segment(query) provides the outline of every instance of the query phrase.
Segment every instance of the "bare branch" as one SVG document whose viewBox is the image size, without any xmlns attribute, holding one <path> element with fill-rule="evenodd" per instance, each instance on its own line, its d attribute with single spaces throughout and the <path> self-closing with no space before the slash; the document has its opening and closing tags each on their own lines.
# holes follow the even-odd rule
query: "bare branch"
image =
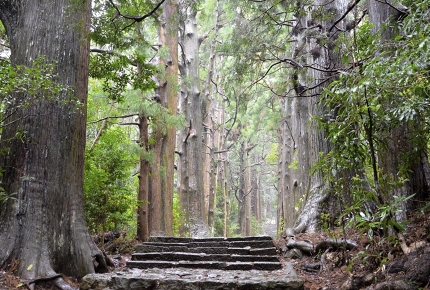
<svg viewBox="0 0 430 290">
<path fill-rule="evenodd" d="M 122 14 L 118 7 L 114 4 L 112 0 L 109 0 L 109 2 L 117 12 L 118 15 L 126 19 L 134 20 L 133 21 L 133 23 L 123 28 L 123 30 L 129 27 L 135 23 L 140 22 L 153 15 L 165 1 L 166 0 L 161 0 L 151 11 L 146 14 L 142 16 L 136 16 L 126 15 Z"/>
<path fill-rule="evenodd" d="M 388 0 L 380 1 L 382 0 L 375 0 L 378 2 L 389 5 L 392 9 L 396 10 L 398 13 L 403 14 L 408 14 L 410 11 L 410 9 L 402 4 L 403 3 L 398 2 L 396 6 L 392 5 Z"/>
<path fill-rule="evenodd" d="M 221 150 L 213 152 L 214 154 L 218 154 L 222 153 L 229 152 L 229 149 L 223 149 L 225 150 Z"/>
<path fill-rule="evenodd" d="M 130 114 L 119 116 L 106 116 L 106 117 L 93 121 L 87 123 L 90 124 L 91 124 L 103 121 L 109 119 L 119 119 L 131 117 L 140 115 L 137 113 L 132 113 Z"/>
<path fill-rule="evenodd" d="M 114 4 L 112 0 L 109 0 L 109 1 L 113 7 L 114 7 L 118 14 L 120 16 L 124 18 L 133 20 L 136 22 L 140 22 L 149 17 L 152 16 L 165 1 L 166 0 L 161 0 L 155 7 L 155 8 L 146 14 L 142 16 L 137 16 L 125 15 L 121 13 L 118 7 Z"/>
<path fill-rule="evenodd" d="M 98 53 L 102 54 L 106 54 L 115 56 L 119 57 L 123 58 L 122 57 L 126 58 L 130 65 L 134 66 L 138 66 L 137 65 L 134 61 L 130 60 L 127 56 L 123 55 L 111 50 L 105 50 L 96 48 L 92 48 L 91 50 L 90 48 L 90 52 Z"/>
<path fill-rule="evenodd" d="M 349 13 L 360 1 L 361 0 L 354 0 L 354 2 L 353 3 L 349 3 L 346 11 L 339 19 L 335 21 L 333 25 L 330 27 L 329 32 L 341 21 L 346 17 Z"/>
<path fill-rule="evenodd" d="M 211 28 L 211 29 L 201 36 L 200 36 L 198 40 L 199 44 L 200 45 L 203 41 L 209 37 L 209 34 L 217 28 L 217 25 L 216 25 Z M 218 25 L 218 28 L 222 28 L 223 27 L 222 25 Z"/>
</svg>

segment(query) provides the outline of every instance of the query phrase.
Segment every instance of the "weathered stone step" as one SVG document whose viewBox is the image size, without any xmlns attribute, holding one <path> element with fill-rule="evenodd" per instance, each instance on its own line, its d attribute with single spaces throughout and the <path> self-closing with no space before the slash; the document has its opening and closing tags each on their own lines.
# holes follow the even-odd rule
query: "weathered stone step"
<svg viewBox="0 0 430 290">
<path fill-rule="evenodd" d="M 149 242 L 143 243 L 135 247 L 135 252 L 132 256 L 132 261 L 127 262 L 127 267 L 144 269 L 153 268 L 191 268 L 196 269 L 201 268 L 227 270 L 271 270 L 280 269 L 282 265 L 277 257 L 277 251 L 273 244 L 272 238 L 267 236 L 261 236 L 257 237 L 233 238 L 210 238 L 198 239 L 178 237 L 151 237 Z"/>
<path fill-rule="evenodd" d="M 203 269 L 232 270 L 264 270 L 268 271 L 277 270 L 282 268 L 282 264 L 278 261 L 279 262 L 233 262 L 211 261 L 159 261 L 155 260 L 137 261 L 133 260 L 127 262 L 127 268 L 137 268 L 141 269 L 156 268 L 160 269 L 171 268 L 180 268 Z"/>
<path fill-rule="evenodd" d="M 135 253 L 165 252 L 184 252 L 195 253 L 218 254 L 223 254 L 252 255 L 276 255 L 277 251 L 275 247 L 263 248 L 251 249 L 250 247 L 238 248 L 214 247 L 206 247 L 190 248 L 183 246 L 175 246 L 169 247 L 154 245 L 141 244 L 135 246 Z"/>
<path fill-rule="evenodd" d="M 246 262 L 260 261 L 271 262 L 279 262 L 277 256 L 271 255 L 252 255 L 220 254 L 191 253 L 181 252 L 153 252 L 149 253 L 134 253 L 132 256 L 132 260 L 140 261 L 147 260 L 182 261 L 214 261 L 233 262 L 237 261 Z"/>
<path fill-rule="evenodd" d="M 202 242 L 207 242 L 228 241 L 226 242 L 235 241 L 272 241 L 272 238 L 269 236 L 260 236 L 238 237 L 230 237 L 226 238 L 222 237 L 200 238 L 175 237 L 163 236 L 153 236 L 149 238 L 148 242 L 165 243 L 179 243 Z"/>
<path fill-rule="evenodd" d="M 98 290 L 102 289 L 109 290 L 127 290 L 131 289 L 150 290 L 176 290 L 180 289 L 197 290 L 267 290 L 293 289 L 304 290 L 304 282 L 298 278 L 292 266 L 290 264 L 286 269 L 271 271 L 260 271 L 256 270 L 238 271 L 233 271 L 201 269 L 128 269 L 118 272 L 103 274 L 90 274 L 84 277 L 81 282 L 80 290 Z"/>
<path fill-rule="evenodd" d="M 159 242 L 145 242 L 140 245 L 149 246 L 158 246 L 172 248 L 176 248 L 178 249 L 187 247 L 188 248 L 215 248 L 213 247 L 220 248 L 243 248 L 247 247 L 252 248 L 269 248 L 274 247 L 272 240 L 248 240 L 246 241 L 217 241 L 195 242 L 181 243 Z M 135 250 L 139 249 L 139 247 L 136 247 Z"/>
</svg>

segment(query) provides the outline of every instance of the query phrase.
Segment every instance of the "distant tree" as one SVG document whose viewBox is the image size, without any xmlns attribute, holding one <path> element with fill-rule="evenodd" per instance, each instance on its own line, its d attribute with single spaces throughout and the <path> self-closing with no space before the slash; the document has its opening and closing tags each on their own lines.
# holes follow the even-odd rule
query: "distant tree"
<svg viewBox="0 0 430 290">
<path fill-rule="evenodd" d="M 0 267 L 6 267 L 19 261 L 16 273 L 23 279 L 48 276 L 58 273 L 79 277 L 96 270 L 108 271 L 101 253 L 92 241 L 85 224 L 83 196 L 83 182 L 86 106 L 88 79 L 90 1 L 59 0 L 55 1 L 15 1 L 1 0 L 0 18 L 5 27 L 10 45 L 10 64 L 15 67 L 21 65 L 27 67 L 35 66 L 34 61 L 43 56 L 45 64 L 53 66 L 53 80 L 62 86 L 65 90 L 38 90 L 38 86 L 29 83 L 27 87 L 15 87 L 18 91 L 9 92 L 4 102 L 5 113 L 2 121 L 1 148 L 2 187 L 8 198 L 0 203 Z M 59 278 L 56 282 L 59 287 L 65 287 L 63 279 Z M 98 267 L 93 264 L 93 257 L 97 257 Z"/>
</svg>

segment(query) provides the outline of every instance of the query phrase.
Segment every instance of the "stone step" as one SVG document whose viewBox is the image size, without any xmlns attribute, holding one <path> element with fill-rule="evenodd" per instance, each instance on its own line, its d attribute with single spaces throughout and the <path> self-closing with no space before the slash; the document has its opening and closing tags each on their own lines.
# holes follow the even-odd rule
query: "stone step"
<svg viewBox="0 0 430 290">
<path fill-rule="evenodd" d="M 208 290 L 272 290 L 289 289 L 304 290 L 304 281 L 298 278 L 292 266 L 290 264 L 287 269 L 272 271 L 248 270 L 244 271 L 236 270 L 227 271 L 223 270 L 199 269 L 186 269 L 182 268 L 168 269 L 126 269 L 122 271 L 103 274 L 90 274 L 85 276 L 81 282 L 81 290 L 97 290 L 104 289 L 127 290 L 131 289 L 174 290 L 182 289 L 195 290 L 199 290 L 203 289 Z"/>
<path fill-rule="evenodd" d="M 141 269 L 156 268 L 160 269 L 173 268 L 205 269 L 230 270 L 264 270 L 269 271 L 278 270 L 282 268 L 282 264 L 278 261 L 279 262 L 233 262 L 211 261 L 161 261 L 153 260 L 139 261 L 133 260 L 127 262 L 127 268 L 137 268 Z"/>
<path fill-rule="evenodd" d="M 207 242 L 228 241 L 226 242 L 235 241 L 272 241 L 272 238 L 269 236 L 260 236 L 238 237 L 230 237 L 226 238 L 222 237 L 198 238 L 176 237 L 164 236 L 153 236 L 148 239 L 148 242 L 165 243 L 179 243 L 202 242 Z"/>
<path fill-rule="evenodd" d="M 178 268 L 233 270 L 274 270 L 279 269 L 283 266 L 278 259 L 277 255 L 277 251 L 273 244 L 272 238 L 267 236 L 261 236 L 257 237 L 231 238 L 206 238 L 198 239 L 178 237 L 151 237 L 149 241 L 136 246 L 131 261 L 127 262 L 127 267 L 144 269 L 153 268 Z"/>
<path fill-rule="evenodd" d="M 137 245 L 131 261 L 127 261 L 127 268 L 115 273 L 99 274 L 89 274 L 82 279 L 80 290 L 98 290 L 103 289 L 108 290 L 112 289 L 119 290 L 133 289 L 172 290 L 182 289 L 195 290 L 255 290 L 304 289 L 304 283 L 297 275 L 291 264 L 278 261 L 277 252 L 270 237 L 263 236 L 261 237 L 231 238 L 215 238 L 199 239 L 168 237 L 151 237 L 149 242 Z"/>
<path fill-rule="evenodd" d="M 250 240 L 248 241 L 234 241 L 202 242 L 177 243 L 157 242 L 145 242 L 135 248 L 135 250 L 139 249 L 141 245 L 146 246 L 152 246 L 174 248 L 180 249 L 191 248 L 247 248 L 245 247 L 252 248 L 274 248 L 273 242 L 272 240 L 268 241 L 269 240 L 263 241 Z"/>
<path fill-rule="evenodd" d="M 149 253 L 134 253 L 132 256 L 132 260 L 141 261 L 147 260 L 180 261 L 214 261 L 233 262 L 237 261 L 244 262 L 252 262 L 254 261 L 259 262 L 263 261 L 268 262 L 279 262 L 277 256 L 273 255 L 247 255 L 225 254 L 213 254 L 197 253 L 175 252 L 153 252 Z"/>
<path fill-rule="evenodd" d="M 248 255 L 246 254 L 255 255 L 276 255 L 277 251 L 275 247 L 259 248 L 253 249 L 249 247 L 240 248 L 226 247 L 203 247 L 189 248 L 185 246 L 171 246 L 167 247 L 163 245 L 151 245 L 144 243 L 135 246 L 135 253 L 165 252 L 184 252 L 195 253 L 218 254 L 227 254 Z"/>
</svg>

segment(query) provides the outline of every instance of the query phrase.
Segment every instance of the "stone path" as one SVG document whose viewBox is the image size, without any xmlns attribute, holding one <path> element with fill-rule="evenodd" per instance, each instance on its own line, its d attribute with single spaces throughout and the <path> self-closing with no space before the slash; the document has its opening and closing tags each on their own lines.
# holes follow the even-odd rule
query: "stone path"
<svg viewBox="0 0 430 290">
<path fill-rule="evenodd" d="M 135 252 L 132 256 L 132 260 L 127 262 L 128 269 L 118 272 L 106 274 L 93 274 L 85 276 L 81 284 L 81 290 L 90 290 L 155 289 L 159 290 L 166 289 L 187 289 L 191 290 L 204 289 L 287 289 L 303 289 L 303 281 L 299 279 L 291 265 L 283 264 L 278 260 L 276 249 L 271 238 L 266 236 L 258 237 L 232 238 L 204 238 L 200 239 L 169 237 L 152 237 L 149 242 L 143 243 L 135 247 Z"/>
<path fill-rule="evenodd" d="M 175 268 L 179 267 L 184 268 L 207 269 L 232 270 L 274 270 L 281 269 L 282 265 L 278 259 L 276 249 L 273 244 L 271 237 L 265 236 L 259 237 L 231 238 L 207 238 L 199 239 L 167 237 L 152 237 L 149 242 L 144 243 L 135 247 L 135 252 L 132 256 L 132 261 L 127 262 L 127 267 L 144 269 L 151 268 Z"/>
</svg>

